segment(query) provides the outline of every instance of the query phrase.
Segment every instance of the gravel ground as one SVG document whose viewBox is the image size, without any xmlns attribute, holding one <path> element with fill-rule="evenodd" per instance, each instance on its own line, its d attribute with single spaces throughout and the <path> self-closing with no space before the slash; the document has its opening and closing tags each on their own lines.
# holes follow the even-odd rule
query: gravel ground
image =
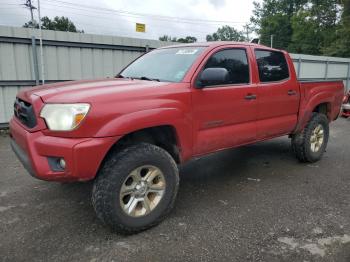
<svg viewBox="0 0 350 262">
<path fill-rule="evenodd" d="M 27 174 L 10 149 L 8 136 L 0 135 L 0 161 L 2 170 L 0 176 L 0 261 L 7 261 L 267 261 L 271 262 L 278 261 L 350 261 L 350 120 L 340 119 L 331 125 L 331 136 L 327 151 L 320 162 L 313 164 L 299 164 L 290 151 L 290 141 L 285 137 L 232 150 L 225 151 L 192 161 L 181 168 L 180 189 L 175 209 L 165 221 L 156 227 L 136 235 L 124 236 L 114 233 L 100 223 L 95 216 L 90 200 L 91 183 L 79 184 L 64 184 L 44 182 L 34 179 Z"/>
</svg>

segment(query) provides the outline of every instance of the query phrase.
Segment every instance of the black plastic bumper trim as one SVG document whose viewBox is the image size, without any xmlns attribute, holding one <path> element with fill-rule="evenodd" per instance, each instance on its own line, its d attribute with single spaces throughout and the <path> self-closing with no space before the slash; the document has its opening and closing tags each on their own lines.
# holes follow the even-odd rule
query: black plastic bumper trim
<svg viewBox="0 0 350 262">
<path fill-rule="evenodd" d="M 28 172 L 31 176 L 36 177 L 33 169 L 29 158 L 28 156 L 23 150 L 15 141 L 14 139 L 11 139 L 11 147 L 14 152 L 24 167 Z"/>
</svg>

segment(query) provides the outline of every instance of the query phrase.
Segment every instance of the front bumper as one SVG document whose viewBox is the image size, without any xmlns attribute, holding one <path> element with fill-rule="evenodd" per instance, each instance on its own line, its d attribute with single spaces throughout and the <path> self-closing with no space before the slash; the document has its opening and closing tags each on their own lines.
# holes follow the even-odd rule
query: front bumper
<svg viewBox="0 0 350 262">
<path fill-rule="evenodd" d="M 89 138 L 63 138 L 44 135 L 41 131 L 33 132 L 28 132 L 18 123 L 16 119 L 12 119 L 10 123 L 11 147 L 27 171 L 33 176 L 39 179 L 54 181 L 85 181 L 93 179 L 95 177 L 100 165 L 111 146 L 121 137 Z M 62 158 L 66 161 L 66 168 L 62 171 L 54 171 L 50 165 L 48 159 L 53 157 Z"/>
</svg>

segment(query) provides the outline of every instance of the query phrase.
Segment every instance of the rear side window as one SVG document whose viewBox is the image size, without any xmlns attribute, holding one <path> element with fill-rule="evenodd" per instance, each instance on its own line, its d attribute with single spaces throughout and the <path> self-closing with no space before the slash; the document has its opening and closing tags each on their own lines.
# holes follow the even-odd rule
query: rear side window
<svg viewBox="0 0 350 262">
<path fill-rule="evenodd" d="M 229 78 L 227 82 L 222 84 L 245 84 L 250 82 L 249 72 L 249 68 L 246 51 L 242 49 L 224 49 L 226 50 L 219 51 L 210 57 L 205 66 L 203 70 L 207 68 L 226 68 L 229 73 Z"/>
<path fill-rule="evenodd" d="M 289 72 L 287 62 L 285 57 L 283 53 L 274 51 L 256 50 L 255 53 L 257 61 L 259 72 L 259 77 L 261 82 L 267 82 L 280 81 L 289 78 Z"/>
</svg>

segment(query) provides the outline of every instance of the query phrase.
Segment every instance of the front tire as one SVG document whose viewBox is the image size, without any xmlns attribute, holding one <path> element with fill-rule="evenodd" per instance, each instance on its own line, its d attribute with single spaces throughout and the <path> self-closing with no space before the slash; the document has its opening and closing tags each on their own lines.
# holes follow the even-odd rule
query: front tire
<svg viewBox="0 0 350 262">
<path fill-rule="evenodd" d="M 312 163 L 317 161 L 321 159 L 325 150 L 326 149 L 329 137 L 329 122 L 327 118 L 324 114 L 317 113 L 313 113 L 310 120 L 304 129 L 299 133 L 292 136 L 292 148 L 298 160 L 302 162 L 308 162 Z"/>
<path fill-rule="evenodd" d="M 99 219 L 118 232 L 126 234 L 135 233 L 154 226 L 162 221 L 165 217 L 173 208 L 178 190 L 179 182 L 178 168 L 174 160 L 166 151 L 161 148 L 151 144 L 141 143 L 143 144 L 134 145 L 118 152 L 111 153 L 101 169 L 94 183 L 92 195 L 92 202 L 96 213 Z"/>
</svg>

